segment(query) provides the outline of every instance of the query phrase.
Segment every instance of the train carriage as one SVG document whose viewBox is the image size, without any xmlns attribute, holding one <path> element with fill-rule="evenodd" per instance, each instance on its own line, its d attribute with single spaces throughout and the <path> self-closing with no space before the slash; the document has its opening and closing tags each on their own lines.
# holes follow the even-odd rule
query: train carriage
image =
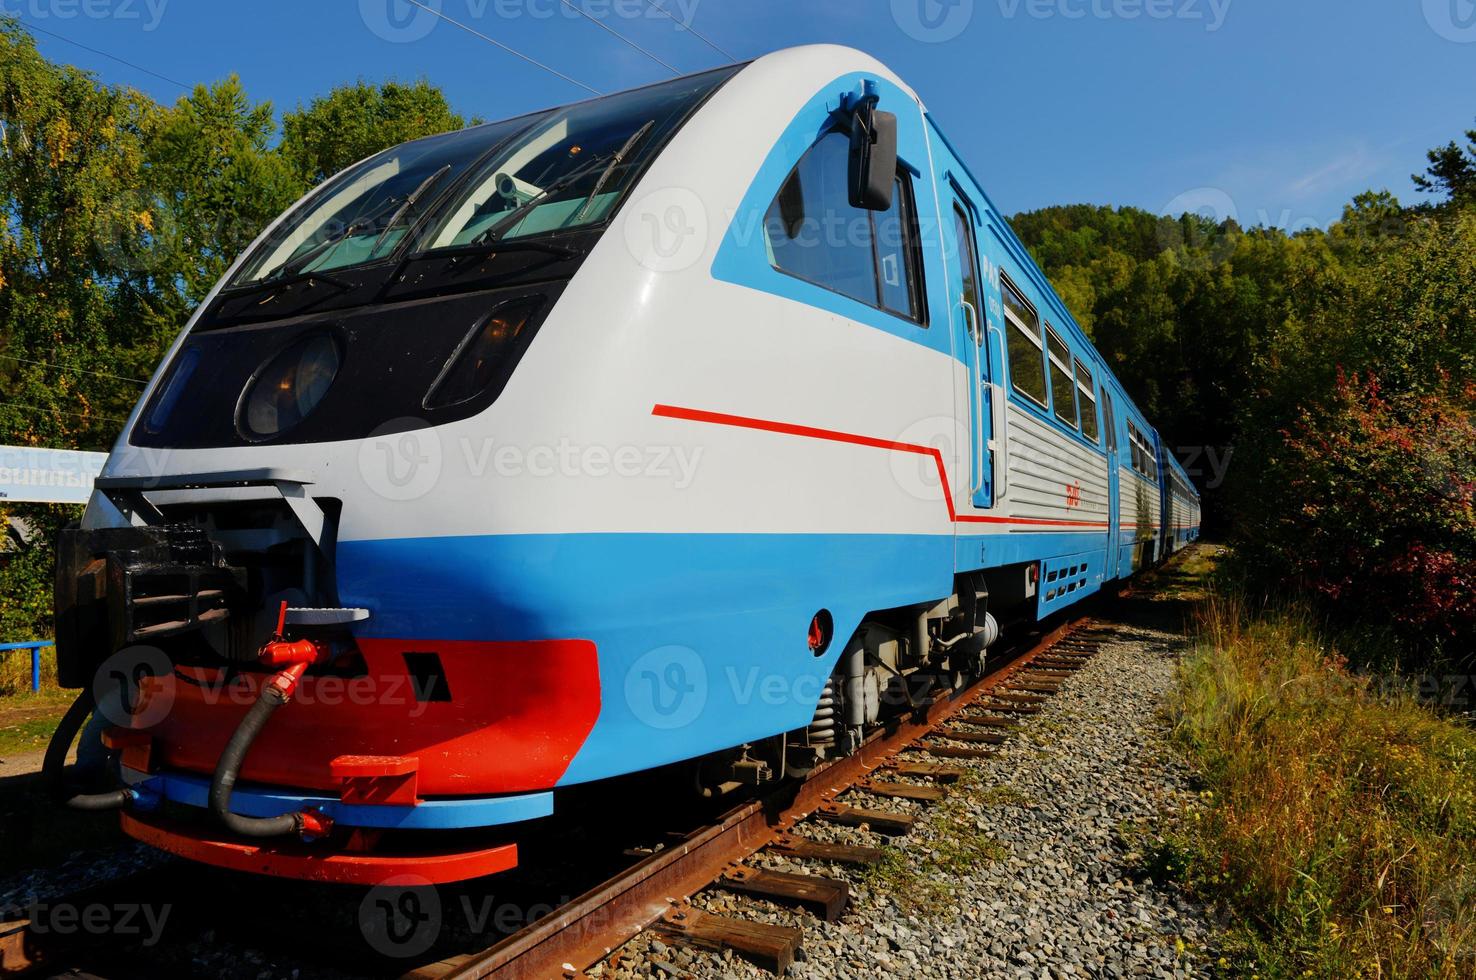
<svg viewBox="0 0 1476 980">
<path fill-rule="evenodd" d="M 143 676 L 107 738 L 121 758 L 122 787 L 72 796 L 75 806 L 120 806 L 128 833 L 198 860 L 278 874 L 362 882 L 405 867 L 438 881 L 486 874 L 516 863 L 515 843 L 434 845 L 437 832 L 498 830 L 553 813 L 562 788 L 658 767 L 690 765 L 704 792 L 720 793 L 797 775 L 853 748 L 890 714 L 979 674 L 1002 628 L 1044 618 L 1163 558 L 1197 530 L 1197 498 L 1176 464 L 913 91 L 875 59 L 842 47 L 818 46 L 392 148 L 327 181 L 264 232 L 200 306 L 129 419 L 78 529 L 65 534 L 58 577 L 58 654 L 64 683 L 85 689 L 57 741 L 69 742 L 101 693 L 117 677 Z"/>
</svg>

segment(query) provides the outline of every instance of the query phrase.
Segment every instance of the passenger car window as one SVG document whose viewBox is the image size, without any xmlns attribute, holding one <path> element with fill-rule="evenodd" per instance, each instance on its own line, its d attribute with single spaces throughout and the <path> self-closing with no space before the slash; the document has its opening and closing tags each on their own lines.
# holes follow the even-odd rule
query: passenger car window
<svg viewBox="0 0 1476 980">
<path fill-rule="evenodd" d="M 1009 280 L 1002 276 L 1001 281 L 1005 312 L 1011 328 L 1007 330 L 1010 376 L 1013 388 L 1044 407 L 1046 403 L 1046 357 L 1040 334 L 1040 324 L 1035 311 Z"/>
<path fill-rule="evenodd" d="M 1079 396 L 1081 430 L 1085 436 L 1095 444 L 1099 444 L 1099 434 L 1096 402 L 1093 376 L 1087 366 L 1078 359 L 1075 365 Z"/>
<path fill-rule="evenodd" d="M 919 323 L 923 320 L 921 280 L 914 235 L 915 215 L 910 178 L 899 173 L 891 211 L 873 212 L 850 206 L 848 184 L 849 135 L 832 131 L 809 149 L 792 170 L 765 215 L 764 233 L 771 264 L 783 272 L 877 308 L 884 309 Z"/>
<path fill-rule="evenodd" d="M 1074 429 L 1078 427 L 1076 387 L 1072 366 L 1072 356 L 1069 349 L 1052 328 L 1047 325 L 1047 333 L 1052 393 L 1055 413 L 1058 419 Z"/>
</svg>

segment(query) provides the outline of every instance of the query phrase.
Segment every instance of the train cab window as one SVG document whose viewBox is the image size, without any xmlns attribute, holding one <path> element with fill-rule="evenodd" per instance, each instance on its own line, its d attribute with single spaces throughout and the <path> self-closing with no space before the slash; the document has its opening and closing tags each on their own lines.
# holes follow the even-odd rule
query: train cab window
<svg viewBox="0 0 1476 980">
<path fill-rule="evenodd" d="M 1078 428 L 1078 409 L 1076 399 L 1076 385 L 1072 365 L 1073 359 L 1069 349 L 1053 329 L 1048 324 L 1046 328 L 1052 395 L 1055 414 L 1060 421 L 1073 428 Z"/>
<path fill-rule="evenodd" d="M 787 177 L 765 215 L 764 234 L 771 264 L 779 270 L 806 281 L 919 323 L 923 321 L 922 287 L 915 230 L 916 218 L 910 177 L 899 171 L 891 210 L 876 213 L 850 206 L 848 186 L 849 135 L 832 131 L 810 148 Z"/>
<path fill-rule="evenodd" d="M 1009 373 L 1013 389 L 1044 407 L 1046 404 L 1046 355 L 1040 332 L 1040 322 L 1033 307 L 1006 277 L 1001 277 L 1002 293 L 1006 317 L 1010 324 L 1007 334 Z"/>
<path fill-rule="evenodd" d="M 882 307 L 909 319 L 920 320 L 919 279 L 914 260 L 916 248 L 911 217 L 914 213 L 910 180 L 899 174 L 894 191 L 892 206 L 889 211 L 874 213 L 872 218 L 876 241 L 879 287 Z"/>
<path fill-rule="evenodd" d="M 1093 376 L 1087 366 L 1078 359 L 1075 364 L 1081 420 L 1081 431 L 1095 445 L 1099 443 L 1098 419 Z"/>
</svg>

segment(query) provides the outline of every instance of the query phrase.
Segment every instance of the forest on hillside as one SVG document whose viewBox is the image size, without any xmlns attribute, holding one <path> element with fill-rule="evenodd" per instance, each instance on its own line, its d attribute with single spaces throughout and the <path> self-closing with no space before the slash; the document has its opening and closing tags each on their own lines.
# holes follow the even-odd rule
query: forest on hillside
<svg viewBox="0 0 1476 980">
<path fill-rule="evenodd" d="M 1018 215 L 1016 229 L 1129 390 L 1198 477 L 1213 530 L 1234 540 L 1245 581 L 1266 594 L 1306 594 L 1336 618 L 1390 632 L 1409 667 L 1471 659 L 1476 606 L 1476 131 L 1430 153 L 1414 183 L 1422 203 L 1406 205 L 1385 191 L 1360 195 L 1332 227 L 1290 234 L 1187 214 L 1173 219 L 1133 209 L 1067 206 Z M 16 20 L 0 20 L 0 345 L 0 444 L 106 449 L 173 336 L 231 261 L 262 227 L 308 188 L 343 166 L 384 146 L 468 124 L 430 83 L 351 83 L 284 112 L 252 99 L 235 77 L 199 87 L 169 106 L 42 57 Z M 35 529 L 0 573 L 0 640 L 50 634 L 51 537 L 75 513 L 65 508 L 7 504 L 0 511 Z"/>
</svg>

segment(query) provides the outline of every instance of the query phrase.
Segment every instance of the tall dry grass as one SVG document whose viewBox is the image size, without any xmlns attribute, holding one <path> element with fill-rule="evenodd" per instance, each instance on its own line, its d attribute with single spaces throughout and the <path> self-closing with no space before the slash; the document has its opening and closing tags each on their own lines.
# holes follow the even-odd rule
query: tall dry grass
<svg viewBox="0 0 1476 980">
<path fill-rule="evenodd" d="M 1445 718 L 1376 678 L 1355 676 L 1309 615 L 1294 609 L 1254 613 L 1236 598 L 1214 597 L 1200 605 L 1197 648 L 1181 665 L 1178 689 L 1170 705 L 1177 740 L 1204 773 L 1207 803 L 1170 839 L 1195 888 L 1230 905 L 1243 925 L 1232 939 L 1232 969 L 1238 976 L 1397 977 L 1476 977 L 1476 732 L 1457 719 Z"/>
</svg>

